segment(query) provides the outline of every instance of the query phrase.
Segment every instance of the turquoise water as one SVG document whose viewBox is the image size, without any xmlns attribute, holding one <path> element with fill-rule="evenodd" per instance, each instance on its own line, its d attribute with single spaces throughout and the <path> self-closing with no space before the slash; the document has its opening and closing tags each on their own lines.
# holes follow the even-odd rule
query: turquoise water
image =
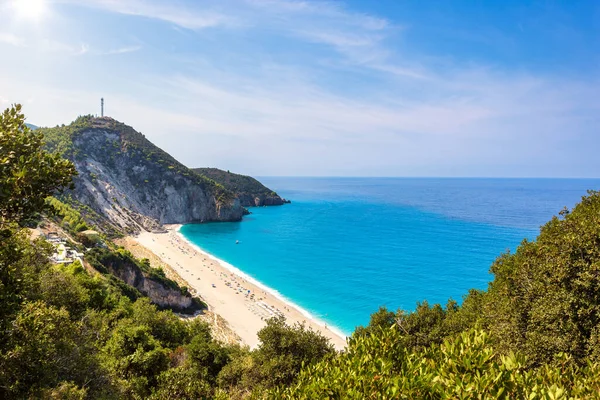
<svg viewBox="0 0 600 400">
<path fill-rule="evenodd" d="M 294 202 L 286 206 L 251 208 L 252 214 L 237 223 L 188 224 L 181 228 L 181 233 L 200 248 L 233 265 L 322 320 L 349 335 L 357 325 L 367 324 L 370 314 L 383 305 L 394 310 L 401 308 L 412 311 L 418 301 L 445 302 L 450 298 L 460 301 L 469 288 L 485 289 L 492 277 L 487 271 L 499 253 L 514 249 L 525 238 L 534 239 L 542 225 L 565 206 L 572 207 L 590 189 L 600 189 L 600 180 L 505 179 L 287 178 L 260 178 L 263 183 Z"/>
</svg>

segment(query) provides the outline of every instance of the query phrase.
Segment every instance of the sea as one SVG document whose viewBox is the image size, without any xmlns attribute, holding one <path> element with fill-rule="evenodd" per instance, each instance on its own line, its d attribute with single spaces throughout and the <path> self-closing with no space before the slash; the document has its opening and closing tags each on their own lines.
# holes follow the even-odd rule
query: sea
<svg viewBox="0 0 600 400">
<path fill-rule="evenodd" d="M 418 302 L 440 303 L 444 306 L 450 298 L 460 303 L 470 288 L 485 289 L 493 277 L 488 270 L 496 258 L 505 252 L 513 252 L 522 241 L 536 239 L 540 227 L 565 207 L 572 208 L 591 189 L 600 190 L 600 180 L 592 179 L 355 178 L 262 177 L 261 182 L 293 203 L 280 206 L 250 208 L 251 213 L 240 222 L 189 224 L 179 229 L 184 238 L 246 277 L 261 284 L 314 319 L 349 336 L 357 326 L 368 324 L 370 315 L 383 305 L 391 310 L 414 310 Z"/>
</svg>

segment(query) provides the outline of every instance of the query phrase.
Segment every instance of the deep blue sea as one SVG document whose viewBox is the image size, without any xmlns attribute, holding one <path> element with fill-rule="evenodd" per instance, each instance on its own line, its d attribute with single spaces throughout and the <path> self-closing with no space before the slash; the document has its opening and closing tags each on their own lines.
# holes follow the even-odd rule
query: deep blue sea
<svg viewBox="0 0 600 400">
<path fill-rule="evenodd" d="M 371 313 L 383 305 L 391 309 L 413 310 L 419 300 L 445 304 L 449 298 L 460 301 L 470 288 L 485 289 L 492 278 L 488 269 L 498 255 L 509 250 L 513 251 L 524 238 L 535 239 L 541 226 L 564 207 L 573 207 L 589 189 L 600 189 L 600 180 L 568 179 L 334 178 L 278 178 L 259 178 L 265 184 L 293 203 L 279 207 L 250 208 L 251 214 L 238 223 L 189 224 L 181 228 L 181 233 L 200 248 L 238 268 L 320 319 L 349 335 L 357 325 L 367 324 Z"/>
</svg>

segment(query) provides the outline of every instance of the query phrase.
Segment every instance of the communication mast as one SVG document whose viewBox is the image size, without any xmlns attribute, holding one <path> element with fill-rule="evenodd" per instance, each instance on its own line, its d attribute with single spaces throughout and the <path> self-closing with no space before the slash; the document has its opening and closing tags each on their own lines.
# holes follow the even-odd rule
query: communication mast
<svg viewBox="0 0 600 400">
<path fill-rule="evenodd" d="M 104 98 L 101 98 L 101 117 L 104 117 Z"/>
</svg>

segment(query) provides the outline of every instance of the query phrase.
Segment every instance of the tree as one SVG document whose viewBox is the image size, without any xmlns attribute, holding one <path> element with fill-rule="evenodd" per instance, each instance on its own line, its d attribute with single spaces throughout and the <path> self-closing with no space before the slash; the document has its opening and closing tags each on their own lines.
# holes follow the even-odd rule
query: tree
<svg viewBox="0 0 600 400">
<path fill-rule="evenodd" d="M 89 384 L 92 378 L 100 375 L 93 354 L 93 349 L 81 334 L 80 324 L 71 320 L 68 311 L 47 305 L 42 301 L 26 303 L 13 322 L 4 349 L 0 355 L 0 397 L 11 398 L 37 397 L 32 395 L 43 388 L 54 387 L 65 380 Z"/>
<path fill-rule="evenodd" d="M 537 369 L 527 369 L 527 358 L 518 352 L 499 357 L 489 334 L 477 329 L 470 329 L 439 344 L 413 351 L 407 350 L 402 344 L 402 336 L 398 325 L 391 328 L 382 328 L 368 336 L 361 336 L 349 345 L 348 351 L 330 360 L 325 360 L 304 369 L 299 375 L 296 383 L 268 391 L 262 398 L 275 399 L 476 399 L 587 399 L 598 398 L 600 387 L 600 367 L 597 363 L 581 367 L 574 365 L 566 354 L 558 355 L 556 367 L 545 366 Z"/>
<path fill-rule="evenodd" d="M 105 355 L 103 364 L 107 367 L 111 374 L 125 389 L 131 396 L 147 397 L 158 376 L 164 371 L 168 369 L 169 363 L 169 351 L 163 348 L 159 340 L 152 336 L 150 328 L 144 325 L 134 325 L 125 321 L 116 328 L 103 350 Z"/>
<path fill-rule="evenodd" d="M 76 172 L 74 165 L 69 161 L 63 159 L 57 154 L 51 154 L 43 149 L 43 134 L 32 131 L 25 124 L 25 118 L 21 111 L 21 105 L 18 104 L 0 114 L 0 226 L 10 222 L 24 223 L 35 214 L 48 208 L 45 198 L 71 184 L 73 176 Z"/>
<path fill-rule="evenodd" d="M 359 325 L 355 330 L 353 336 L 354 338 L 358 337 L 367 336 L 379 331 L 379 329 L 384 328 L 389 328 L 396 323 L 396 314 L 385 307 L 381 306 L 377 312 L 371 314 L 370 319 L 369 325 L 365 327 Z"/>
<path fill-rule="evenodd" d="M 327 338 L 311 329 L 307 329 L 303 324 L 287 325 L 283 317 L 275 317 L 267 320 L 267 326 L 257 333 L 261 343 L 258 349 L 252 353 L 253 367 L 250 373 L 257 385 L 264 387 L 274 387 L 280 385 L 288 385 L 292 383 L 304 365 L 309 365 L 319 361 L 327 356 L 335 353 L 334 348 Z"/>
<path fill-rule="evenodd" d="M 556 354 L 563 352 L 568 354 L 576 361 L 583 363 L 590 359 L 600 361 L 600 352 L 597 345 L 600 331 L 600 193 L 591 191 L 571 212 L 561 212 L 562 217 L 555 217 L 542 228 L 536 241 L 524 241 L 514 254 L 505 254 L 498 258 L 490 270 L 496 275 L 483 302 L 487 328 L 499 340 L 499 348 L 505 352 L 516 350 L 523 352 L 535 366 L 552 362 Z"/>
</svg>

